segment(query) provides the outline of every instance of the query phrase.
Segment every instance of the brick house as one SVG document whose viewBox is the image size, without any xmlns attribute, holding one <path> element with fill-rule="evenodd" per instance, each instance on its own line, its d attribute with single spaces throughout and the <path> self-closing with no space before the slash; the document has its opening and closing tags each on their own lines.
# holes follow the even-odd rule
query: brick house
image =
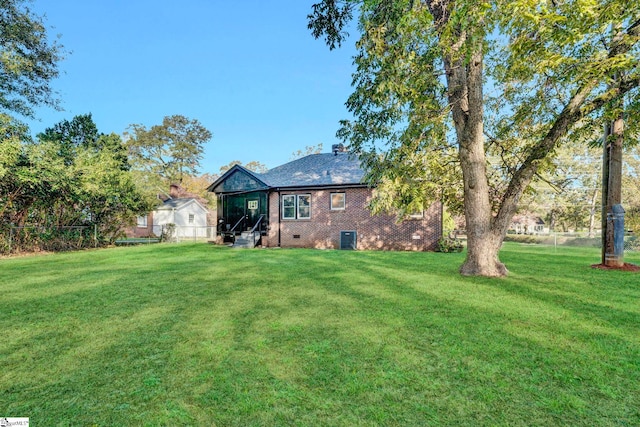
<svg viewBox="0 0 640 427">
<path fill-rule="evenodd" d="M 257 244 L 267 247 L 290 247 L 397 250 L 434 250 L 441 235 L 442 211 L 440 203 L 435 203 L 427 209 L 400 223 L 396 222 L 396 217 L 392 215 L 371 215 L 368 206 L 374 190 L 363 182 L 364 172 L 357 159 L 335 147 L 333 153 L 313 154 L 276 167 L 263 174 L 252 172 L 239 165 L 234 166 L 207 188 L 217 196 L 218 242 L 226 241 L 251 247 Z"/>
</svg>

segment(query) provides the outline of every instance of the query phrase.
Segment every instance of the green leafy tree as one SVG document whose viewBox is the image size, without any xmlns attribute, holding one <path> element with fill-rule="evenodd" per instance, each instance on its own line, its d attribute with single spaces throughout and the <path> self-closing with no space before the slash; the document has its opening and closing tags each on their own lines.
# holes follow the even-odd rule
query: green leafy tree
<svg viewBox="0 0 640 427">
<path fill-rule="evenodd" d="M 123 167 L 120 150 L 114 143 L 118 135 L 101 136 L 110 142 L 100 150 L 94 150 L 88 147 L 79 149 L 75 164 L 75 174 L 79 179 L 78 193 L 82 208 L 82 212 L 90 213 L 92 223 L 98 224 L 100 235 L 111 243 L 128 226 L 132 225 L 136 217 L 149 211 L 152 207 L 150 200 L 143 195 L 136 187 L 133 176 L 127 169 Z"/>
<path fill-rule="evenodd" d="M 73 164 L 76 153 L 77 147 L 95 147 L 96 142 L 100 136 L 97 127 L 92 118 L 91 113 L 84 115 L 77 115 L 70 121 L 65 119 L 37 135 L 37 139 L 42 142 L 50 142 L 59 145 L 59 154 L 64 160 L 67 165 Z"/>
<path fill-rule="evenodd" d="M 109 152 L 115 161 L 115 166 L 121 170 L 125 171 L 129 171 L 131 167 L 129 162 L 127 148 L 122 139 L 121 136 L 115 133 L 109 134 L 101 134 L 92 146 L 86 148 L 99 152 L 105 151 Z"/>
<path fill-rule="evenodd" d="M 31 139 L 25 126 L 6 114 L 0 114 L 0 235 L 7 236 L 10 227 L 26 216 L 28 208 L 33 202 L 36 195 L 32 190 L 32 185 L 24 185 L 24 177 L 29 175 L 28 170 L 29 164 L 25 146 Z"/>
<path fill-rule="evenodd" d="M 128 160 L 126 148 L 120 136 L 113 133 L 108 135 L 100 133 L 90 114 L 76 116 L 70 121 L 64 120 L 38 135 L 39 144 L 33 151 L 43 158 L 34 157 L 33 165 L 46 168 L 40 172 L 56 175 L 48 183 L 58 183 L 55 192 L 49 194 L 57 208 L 52 210 L 58 217 L 55 222 L 59 224 L 72 225 L 83 223 L 90 217 L 92 222 L 100 226 L 101 234 L 109 240 L 113 239 L 122 228 L 130 224 L 138 214 L 143 213 L 151 208 L 151 201 L 144 197 L 135 187 Z"/>
<path fill-rule="evenodd" d="M 544 169 L 559 146 L 577 141 L 617 116 L 619 110 L 603 108 L 627 97 L 625 112 L 631 123 L 637 123 L 640 110 L 637 99 L 640 80 L 638 50 L 640 35 L 640 4 L 617 0 L 602 3 L 571 1 L 532 2 L 527 0 L 483 2 L 459 0 L 374 0 L 366 2 L 325 0 L 314 5 L 308 24 L 315 36 L 325 35 L 331 49 L 344 41 L 344 25 L 357 8 L 360 20 L 353 93 L 346 103 L 355 120 L 343 122 L 339 134 L 364 161 L 373 179 L 398 176 L 398 169 L 409 169 L 411 182 L 400 180 L 398 186 L 425 181 L 428 176 L 424 169 L 431 161 L 416 161 L 413 153 L 420 153 L 424 159 L 433 159 L 452 148 L 456 150 L 462 176 L 464 208 L 468 241 L 466 258 L 460 270 L 465 275 L 503 276 L 508 272 L 497 254 L 523 195 L 538 172 Z M 498 193 L 493 193 L 490 178 L 495 169 L 501 169 L 505 181 Z M 413 193 L 424 202 L 436 197 L 439 189 L 435 186 Z M 506 160 L 505 164 L 487 166 L 492 157 Z M 488 139 L 484 121 L 494 125 Z M 499 152 L 508 153 L 504 156 L 492 156 Z"/>
<path fill-rule="evenodd" d="M 93 120 L 91 112 L 87 114 L 74 116 L 70 121 L 65 119 L 51 127 L 38 134 L 37 138 L 41 143 L 45 142 L 49 142 L 59 147 L 59 156 L 64 159 L 65 164 L 69 165 L 73 164 L 77 155 L 78 149 L 82 148 L 98 152 L 106 150 L 117 159 L 119 164 L 118 168 L 124 170 L 129 170 L 130 166 L 128 160 L 127 150 L 120 136 L 114 133 L 107 135 L 99 132 L 97 126 Z"/>
<path fill-rule="evenodd" d="M 212 137 L 211 132 L 194 119 L 189 119 L 181 115 L 165 116 L 161 125 L 155 125 L 148 129 L 144 126 L 135 124 L 130 126 L 127 134 L 127 145 L 132 165 L 136 169 L 142 172 L 145 179 L 156 186 L 166 187 L 172 183 L 181 183 L 186 175 L 197 175 L 205 145 Z"/>
<path fill-rule="evenodd" d="M 219 174 L 221 175 L 223 174 L 234 166 L 239 165 L 251 171 L 259 173 L 263 173 L 267 172 L 268 168 L 262 163 L 258 161 L 252 161 L 245 163 L 247 164 L 242 164 L 242 162 L 238 160 L 233 160 L 229 164 L 222 166 L 219 170 Z"/>
<path fill-rule="evenodd" d="M 293 160 L 307 156 L 307 155 L 316 154 L 322 153 L 323 148 L 323 144 L 321 143 L 316 144 L 318 145 L 307 146 L 302 150 L 298 150 L 292 153 L 291 160 Z"/>
<path fill-rule="evenodd" d="M 93 120 L 91 113 L 87 114 L 74 116 L 71 121 L 65 119 L 37 135 L 37 138 L 41 141 L 51 141 L 56 142 L 62 145 L 68 145 L 74 147 L 81 147 L 79 146 L 90 147 L 95 146 L 100 135 L 98 131 L 97 126 Z"/>
<path fill-rule="evenodd" d="M 628 149 L 625 153 L 625 157 L 622 190 L 622 200 L 626 211 L 625 216 L 625 226 L 628 230 L 632 230 L 638 240 L 640 233 L 640 149 L 637 145 Z"/>
<path fill-rule="evenodd" d="M 4 0 L 0 12 L 0 81 L 0 108 L 7 112 L 33 117 L 33 107 L 44 105 L 56 107 L 57 103 L 54 92 L 50 85 L 51 81 L 59 75 L 58 64 L 63 55 L 62 46 L 49 40 L 47 30 L 41 17 L 34 14 L 28 7 L 28 1 L 22 0 Z"/>
<path fill-rule="evenodd" d="M 22 144 L 31 140 L 28 131 L 28 127 L 8 115 L 0 113 L 0 181 L 7 175 L 10 174 L 13 168 L 21 158 L 22 150 Z"/>
<path fill-rule="evenodd" d="M 199 201 L 204 201 L 203 205 L 211 212 L 215 212 L 216 202 L 216 195 L 206 189 L 217 179 L 216 175 L 206 173 L 195 176 L 185 176 L 181 185 L 182 188 L 188 193 L 199 196 Z"/>
<path fill-rule="evenodd" d="M 600 186 L 602 149 L 591 147 L 585 143 L 581 144 L 568 144 L 560 147 L 544 169 L 539 172 L 537 176 L 522 197 L 520 211 L 539 215 L 545 219 L 550 229 L 554 231 L 585 230 L 589 231 L 590 236 L 594 237 L 600 214 L 600 202 L 601 190 Z"/>
<path fill-rule="evenodd" d="M 22 125 L 0 114 L 0 126 L 3 139 L 0 143 L 0 221 L 0 251 L 5 251 L 12 227 L 25 226 L 43 228 L 48 231 L 36 231 L 31 249 L 36 248 L 39 240 L 54 241 L 59 238 L 60 246 L 48 246 L 47 250 L 65 248 L 65 233 L 70 233 L 68 227 L 83 226 L 86 233 L 77 230 L 72 233 L 85 233 L 84 240 L 94 246 L 93 233 L 95 227 L 101 242 L 110 242 L 139 215 L 151 209 L 152 205 L 136 187 L 128 165 L 124 144 L 119 136 L 100 134 L 89 116 L 80 116 L 71 121 L 64 121 L 42 133 L 43 138 L 33 143 Z M 76 240 L 82 244 L 83 236 L 74 236 Z M 82 122 L 82 126 L 70 126 Z"/>
</svg>

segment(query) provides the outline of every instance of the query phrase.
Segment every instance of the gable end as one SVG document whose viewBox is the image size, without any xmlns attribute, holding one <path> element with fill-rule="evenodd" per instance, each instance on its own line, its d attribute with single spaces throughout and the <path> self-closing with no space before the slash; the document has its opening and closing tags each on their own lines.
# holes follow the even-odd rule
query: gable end
<svg viewBox="0 0 640 427">
<path fill-rule="evenodd" d="M 208 188 L 208 191 L 216 193 L 244 192 L 265 189 L 269 187 L 255 175 L 244 168 L 237 165 L 228 171 Z"/>
</svg>

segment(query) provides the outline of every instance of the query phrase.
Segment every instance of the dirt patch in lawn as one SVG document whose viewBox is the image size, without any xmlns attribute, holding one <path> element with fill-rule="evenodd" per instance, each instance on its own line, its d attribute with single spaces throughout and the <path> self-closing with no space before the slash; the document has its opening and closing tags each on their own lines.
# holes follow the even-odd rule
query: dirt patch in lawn
<svg viewBox="0 0 640 427">
<path fill-rule="evenodd" d="M 623 266 L 617 267 L 611 266 L 607 266 L 603 264 L 596 264 L 592 265 L 592 268 L 600 269 L 605 270 L 617 270 L 621 271 L 640 272 L 640 266 L 628 263 L 624 263 Z"/>
</svg>

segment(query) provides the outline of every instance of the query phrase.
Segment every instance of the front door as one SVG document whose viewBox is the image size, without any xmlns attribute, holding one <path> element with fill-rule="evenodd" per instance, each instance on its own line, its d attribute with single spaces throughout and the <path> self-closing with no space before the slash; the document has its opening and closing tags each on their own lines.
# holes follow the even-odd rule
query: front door
<svg viewBox="0 0 640 427">
<path fill-rule="evenodd" d="M 247 228 L 252 228 L 258 221 L 260 217 L 260 201 L 258 198 L 252 199 L 247 198 L 245 206 L 245 213 L 247 220 Z"/>
<path fill-rule="evenodd" d="M 220 199 L 220 206 L 224 225 L 223 228 L 227 231 L 233 230 L 236 235 L 242 231 L 250 230 L 259 220 L 261 215 L 265 216 L 261 223 L 261 232 L 267 225 L 267 192 L 253 192 L 247 194 L 227 195 Z"/>
<path fill-rule="evenodd" d="M 235 226 L 235 232 L 242 231 L 246 225 L 246 215 L 245 213 L 246 209 L 244 197 L 230 196 L 225 198 L 223 202 L 224 216 L 226 223 L 227 230 L 229 230 Z"/>
</svg>

